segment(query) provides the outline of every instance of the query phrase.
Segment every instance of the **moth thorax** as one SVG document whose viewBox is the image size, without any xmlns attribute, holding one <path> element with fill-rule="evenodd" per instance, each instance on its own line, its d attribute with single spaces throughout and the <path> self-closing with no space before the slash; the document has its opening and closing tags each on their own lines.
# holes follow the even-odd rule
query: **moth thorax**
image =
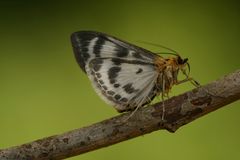
<svg viewBox="0 0 240 160">
<path fill-rule="evenodd" d="M 159 57 L 156 61 L 156 66 L 157 70 L 159 73 L 157 83 L 157 88 L 164 94 L 168 94 L 173 85 L 177 83 L 177 78 L 179 70 L 179 66 L 177 64 L 176 58 L 174 57 L 166 59 Z"/>
<path fill-rule="evenodd" d="M 159 73 L 163 72 L 163 71 L 166 66 L 166 60 L 165 59 L 161 57 L 157 57 L 154 62 L 156 69 Z"/>
<path fill-rule="evenodd" d="M 173 85 L 177 82 L 177 78 L 179 70 L 179 69 L 173 66 L 169 67 L 170 69 L 165 71 L 167 77 L 172 85 Z"/>
</svg>

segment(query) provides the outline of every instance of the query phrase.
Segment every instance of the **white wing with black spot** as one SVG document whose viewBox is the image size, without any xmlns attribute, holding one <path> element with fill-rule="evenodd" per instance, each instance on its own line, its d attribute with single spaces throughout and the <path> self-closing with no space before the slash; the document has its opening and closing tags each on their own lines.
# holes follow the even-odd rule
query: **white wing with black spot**
<svg viewBox="0 0 240 160">
<path fill-rule="evenodd" d="M 149 51 L 123 41 L 111 36 L 102 33 L 89 31 L 82 31 L 80 32 L 76 32 L 72 34 L 71 39 L 76 59 L 83 71 L 86 72 L 89 78 L 92 82 L 94 88 L 97 92 L 104 100 L 112 105 L 119 111 L 123 111 L 130 110 L 150 102 L 150 101 L 157 93 L 156 85 L 158 74 L 154 65 L 155 54 Z"/>
<path fill-rule="evenodd" d="M 155 84 L 157 80 L 158 74 L 154 68 L 153 64 L 147 63 L 139 63 L 138 61 L 118 59 L 119 58 L 99 58 L 91 60 L 87 65 L 86 70 L 87 74 L 91 81 L 94 88 L 103 100 L 112 105 L 120 112 L 129 110 L 133 110 L 134 108 L 143 106 L 143 104 L 149 103 L 152 98 L 156 95 L 156 91 Z"/>
</svg>

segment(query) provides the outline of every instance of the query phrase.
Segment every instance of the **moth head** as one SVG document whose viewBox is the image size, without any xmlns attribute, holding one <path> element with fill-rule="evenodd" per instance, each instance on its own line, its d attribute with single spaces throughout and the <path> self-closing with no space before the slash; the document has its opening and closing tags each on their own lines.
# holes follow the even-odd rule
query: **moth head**
<svg viewBox="0 0 240 160">
<path fill-rule="evenodd" d="M 178 65 L 183 65 L 187 64 L 188 58 L 184 58 L 183 60 L 180 56 L 177 56 L 177 61 Z"/>
<path fill-rule="evenodd" d="M 179 68 L 183 73 L 185 76 L 186 74 L 187 78 L 190 72 L 190 66 L 188 62 L 188 58 L 186 58 L 182 59 L 178 54 L 177 59 L 177 64 L 179 67 Z M 186 66 L 188 70 L 188 73 L 186 73 Z"/>
</svg>

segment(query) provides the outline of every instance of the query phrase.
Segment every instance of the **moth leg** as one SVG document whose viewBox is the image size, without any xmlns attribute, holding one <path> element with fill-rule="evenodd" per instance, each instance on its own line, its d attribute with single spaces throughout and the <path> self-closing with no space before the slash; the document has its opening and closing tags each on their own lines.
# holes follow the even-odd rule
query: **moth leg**
<svg viewBox="0 0 240 160">
<path fill-rule="evenodd" d="M 165 112 L 165 107 L 164 100 L 165 86 L 165 80 L 163 77 L 162 81 L 163 79 L 162 84 L 162 95 L 161 93 L 162 101 L 162 118 L 161 116 L 162 122 L 164 120 Z"/>
<path fill-rule="evenodd" d="M 190 81 L 194 86 L 198 88 L 199 87 L 201 86 L 200 83 L 195 80 L 191 77 L 187 77 L 187 78 L 177 82 L 176 85 L 177 85 Z"/>
<path fill-rule="evenodd" d="M 131 113 L 124 121 L 125 122 L 126 122 L 135 114 L 138 109 L 139 109 L 140 105 L 138 105 Z"/>
<path fill-rule="evenodd" d="M 141 103 L 139 105 L 138 104 L 136 108 L 134 108 L 134 110 L 131 112 L 131 114 L 123 121 L 126 122 L 136 113 L 136 111 L 141 107 Z M 141 101 L 142 102 L 142 101 Z"/>
<path fill-rule="evenodd" d="M 123 121 L 126 122 L 136 113 L 136 111 L 141 107 L 143 106 L 141 105 L 143 101 L 142 99 L 138 105 L 136 105 L 138 106 L 133 109 L 135 110 L 132 110 L 131 114 Z M 148 96 L 147 99 L 151 100 Z"/>
<path fill-rule="evenodd" d="M 187 78 L 177 82 L 176 85 L 190 81 L 193 85 L 197 88 L 201 87 L 200 83 L 195 80 L 191 77 L 187 77 Z M 202 89 L 208 94 L 214 97 L 217 97 L 224 98 L 220 96 L 217 96 L 213 93 L 212 93 L 206 89 L 204 88 Z"/>
</svg>

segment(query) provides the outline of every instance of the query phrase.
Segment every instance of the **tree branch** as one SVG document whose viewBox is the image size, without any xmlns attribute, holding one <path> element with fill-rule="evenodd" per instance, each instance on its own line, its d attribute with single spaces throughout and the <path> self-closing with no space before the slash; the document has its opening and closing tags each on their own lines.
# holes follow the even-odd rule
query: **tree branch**
<svg viewBox="0 0 240 160">
<path fill-rule="evenodd" d="M 15 159 L 20 160 L 39 159 L 37 160 L 53 159 L 57 160 L 77 155 L 104 147 L 142 135 L 161 129 L 166 129 L 171 132 L 175 132 L 180 127 L 206 114 L 226 105 L 239 99 L 240 99 L 240 69 L 220 79 L 202 87 L 194 89 L 175 97 L 170 98 L 164 102 L 165 108 L 165 120 L 161 121 L 162 109 L 162 103 L 157 103 L 151 106 L 142 108 L 126 121 L 123 121 L 128 117 L 130 113 L 126 113 L 103 121 L 92 125 L 71 131 L 62 134 L 49 137 L 38 140 L 18 146 L 0 150 L 0 160 L 6 160 Z"/>
</svg>

